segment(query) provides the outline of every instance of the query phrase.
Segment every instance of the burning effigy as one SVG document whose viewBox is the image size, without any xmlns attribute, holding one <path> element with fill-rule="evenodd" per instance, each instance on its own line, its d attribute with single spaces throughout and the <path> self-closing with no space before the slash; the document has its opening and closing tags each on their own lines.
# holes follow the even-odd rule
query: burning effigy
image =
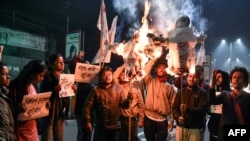
<svg viewBox="0 0 250 141">
<path fill-rule="evenodd" d="M 122 56 L 124 61 L 125 67 L 126 72 L 128 77 L 134 76 L 143 70 L 146 63 L 151 59 L 166 59 L 168 64 L 167 72 L 171 75 L 183 75 L 190 72 L 194 71 L 196 59 L 195 56 L 195 48 L 196 44 L 205 40 L 205 35 L 200 35 L 198 36 L 194 34 L 194 27 L 191 26 L 191 21 L 188 15 L 175 16 L 178 17 L 173 21 L 174 27 L 167 32 L 167 33 L 163 35 L 158 33 L 154 28 L 157 28 L 152 26 L 149 29 L 149 26 L 147 18 L 150 11 L 150 7 L 151 5 L 149 1 L 145 1 L 144 14 L 142 20 L 142 26 L 138 29 L 136 31 L 130 41 L 116 44 L 111 46 L 112 52 Z M 168 53 L 165 58 L 162 58 L 162 54 L 163 50 L 168 50 Z"/>
<path fill-rule="evenodd" d="M 194 71 L 195 63 L 195 47 L 197 42 L 201 37 L 202 36 L 198 37 L 194 34 L 194 28 L 190 26 L 190 19 L 189 17 L 185 15 L 180 15 L 175 22 L 175 28 L 169 31 L 168 36 L 168 47 L 169 51 L 168 58 L 168 68 L 169 72 L 173 72 L 174 74 L 181 75 L 190 72 Z"/>
<path fill-rule="evenodd" d="M 196 64 L 195 52 L 195 48 L 196 44 L 204 41 L 206 37 L 206 35 L 202 35 L 196 36 L 194 33 L 194 27 L 190 27 L 190 18 L 186 15 L 182 15 L 176 19 L 174 29 L 170 30 L 167 37 L 158 37 L 151 33 L 150 32 L 147 36 L 152 39 L 156 41 L 157 45 L 160 42 L 164 44 L 164 45 L 169 51 L 169 52 L 166 59 L 168 60 L 168 73 L 174 75 L 183 75 L 190 72 L 193 72 Z"/>
<path fill-rule="evenodd" d="M 145 18 L 148 14 L 150 8 L 150 4 L 147 0 L 145 3 L 145 10 L 144 15 L 146 16 L 142 18 L 142 22 L 143 24 L 141 28 L 135 31 L 133 36 L 130 41 L 119 43 L 112 45 L 111 44 L 109 49 L 114 53 L 122 56 L 124 61 L 125 69 L 125 76 L 130 79 L 133 78 L 140 78 L 137 75 L 141 74 L 144 67 L 149 58 L 155 58 L 159 57 L 161 53 L 161 49 L 156 47 L 155 44 L 150 44 L 150 40 L 148 40 L 147 36 L 146 36 L 148 32 L 152 32 L 148 27 L 148 23 L 146 18 Z"/>
</svg>

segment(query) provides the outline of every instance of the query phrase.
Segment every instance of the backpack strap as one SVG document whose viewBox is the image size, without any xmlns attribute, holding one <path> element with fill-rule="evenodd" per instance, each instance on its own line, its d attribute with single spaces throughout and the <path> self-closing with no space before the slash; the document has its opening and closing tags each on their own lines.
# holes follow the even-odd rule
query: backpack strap
<svg viewBox="0 0 250 141">
<path fill-rule="evenodd" d="M 237 103 L 235 95 L 232 91 L 230 94 L 232 98 L 233 103 L 236 114 L 240 125 L 244 125 L 245 124 L 243 116 L 238 102 Z"/>
</svg>

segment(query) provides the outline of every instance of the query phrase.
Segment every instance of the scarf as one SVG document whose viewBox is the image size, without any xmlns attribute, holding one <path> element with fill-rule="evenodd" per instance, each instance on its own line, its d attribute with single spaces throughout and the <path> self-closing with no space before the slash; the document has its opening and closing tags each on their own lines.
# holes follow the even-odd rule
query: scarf
<svg viewBox="0 0 250 141">
<path fill-rule="evenodd" d="M 161 82 L 165 82 L 167 79 L 167 75 L 163 75 L 165 76 L 157 76 L 157 79 Z"/>
</svg>

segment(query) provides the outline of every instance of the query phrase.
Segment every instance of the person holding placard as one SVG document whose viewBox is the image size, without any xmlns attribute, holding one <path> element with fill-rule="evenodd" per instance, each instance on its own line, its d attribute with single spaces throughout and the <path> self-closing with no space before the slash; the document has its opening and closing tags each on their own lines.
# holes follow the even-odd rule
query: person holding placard
<svg viewBox="0 0 250 141">
<path fill-rule="evenodd" d="M 42 129 L 41 140 L 44 141 L 53 141 L 51 140 L 58 141 L 63 141 L 64 124 L 64 120 L 68 117 L 69 110 L 70 98 L 68 97 L 64 97 L 60 98 L 59 93 L 61 91 L 61 87 L 59 83 L 60 77 L 60 76 L 63 72 L 64 68 L 64 60 L 63 56 L 59 53 L 54 53 L 49 56 L 47 63 L 48 67 L 47 75 L 46 73 L 46 75 L 40 86 L 40 92 L 45 92 L 52 91 L 51 98 L 50 96 L 51 108 L 48 116 L 39 119 Z M 72 84 L 71 88 L 75 91 L 77 88 L 75 84 Z"/>
<path fill-rule="evenodd" d="M 218 104 L 220 105 L 210 105 L 210 107 L 209 111 L 210 117 L 208 123 L 209 137 L 210 141 L 216 141 L 218 137 L 219 127 L 220 120 L 222 112 L 222 104 Z M 214 70 L 214 74 L 216 79 L 215 80 L 215 87 L 216 95 L 218 95 L 223 91 L 230 91 L 230 83 L 229 74 L 226 72 L 222 70 L 218 69 L 219 70 Z M 212 92 L 214 91 L 212 90 L 211 90 Z"/>
<path fill-rule="evenodd" d="M 38 131 L 37 128 L 38 124 L 37 122 L 37 118 L 31 119 L 30 120 L 27 116 L 27 120 L 23 119 L 22 120 L 18 119 L 18 115 L 28 111 L 26 110 L 28 110 L 22 98 L 26 95 L 36 95 L 38 90 L 37 89 L 37 84 L 39 84 L 43 79 L 46 72 L 46 66 L 42 61 L 38 60 L 33 60 L 26 64 L 19 74 L 15 79 L 11 81 L 10 86 L 10 95 L 9 95 L 13 103 L 14 107 L 16 124 L 16 130 L 17 140 L 20 141 L 39 141 Z M 50 103 L 48 101 L 47 105 L 48 109 L 50 107 Z"/>
</svg>

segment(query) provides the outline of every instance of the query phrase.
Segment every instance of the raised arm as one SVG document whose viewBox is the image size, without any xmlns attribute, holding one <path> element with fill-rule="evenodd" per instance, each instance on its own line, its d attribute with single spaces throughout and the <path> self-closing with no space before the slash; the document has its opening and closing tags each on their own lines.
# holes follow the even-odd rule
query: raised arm
<svg viewBox="0 0 250 141">
<path fill-rule="evenodd" d="M 125 68 L 124 64 L 120 66 L 113 72 L 113 78 L 114 84 L 119 85 L 120 85 L 119 82 L 119 76 Z"/>
<path fill-rule="evenodd" d="M 144 70 L 146 74 L 143 79 L 145 80 L 143 81 L 147 84 L 148 81 L 151 76 L 150 71 L 151 73 L 151 69 L 152 69 L 154 64 L 155 64 L 156 59 L 152 59 L 148 61 L 144 68 Z"/>
</svg>

